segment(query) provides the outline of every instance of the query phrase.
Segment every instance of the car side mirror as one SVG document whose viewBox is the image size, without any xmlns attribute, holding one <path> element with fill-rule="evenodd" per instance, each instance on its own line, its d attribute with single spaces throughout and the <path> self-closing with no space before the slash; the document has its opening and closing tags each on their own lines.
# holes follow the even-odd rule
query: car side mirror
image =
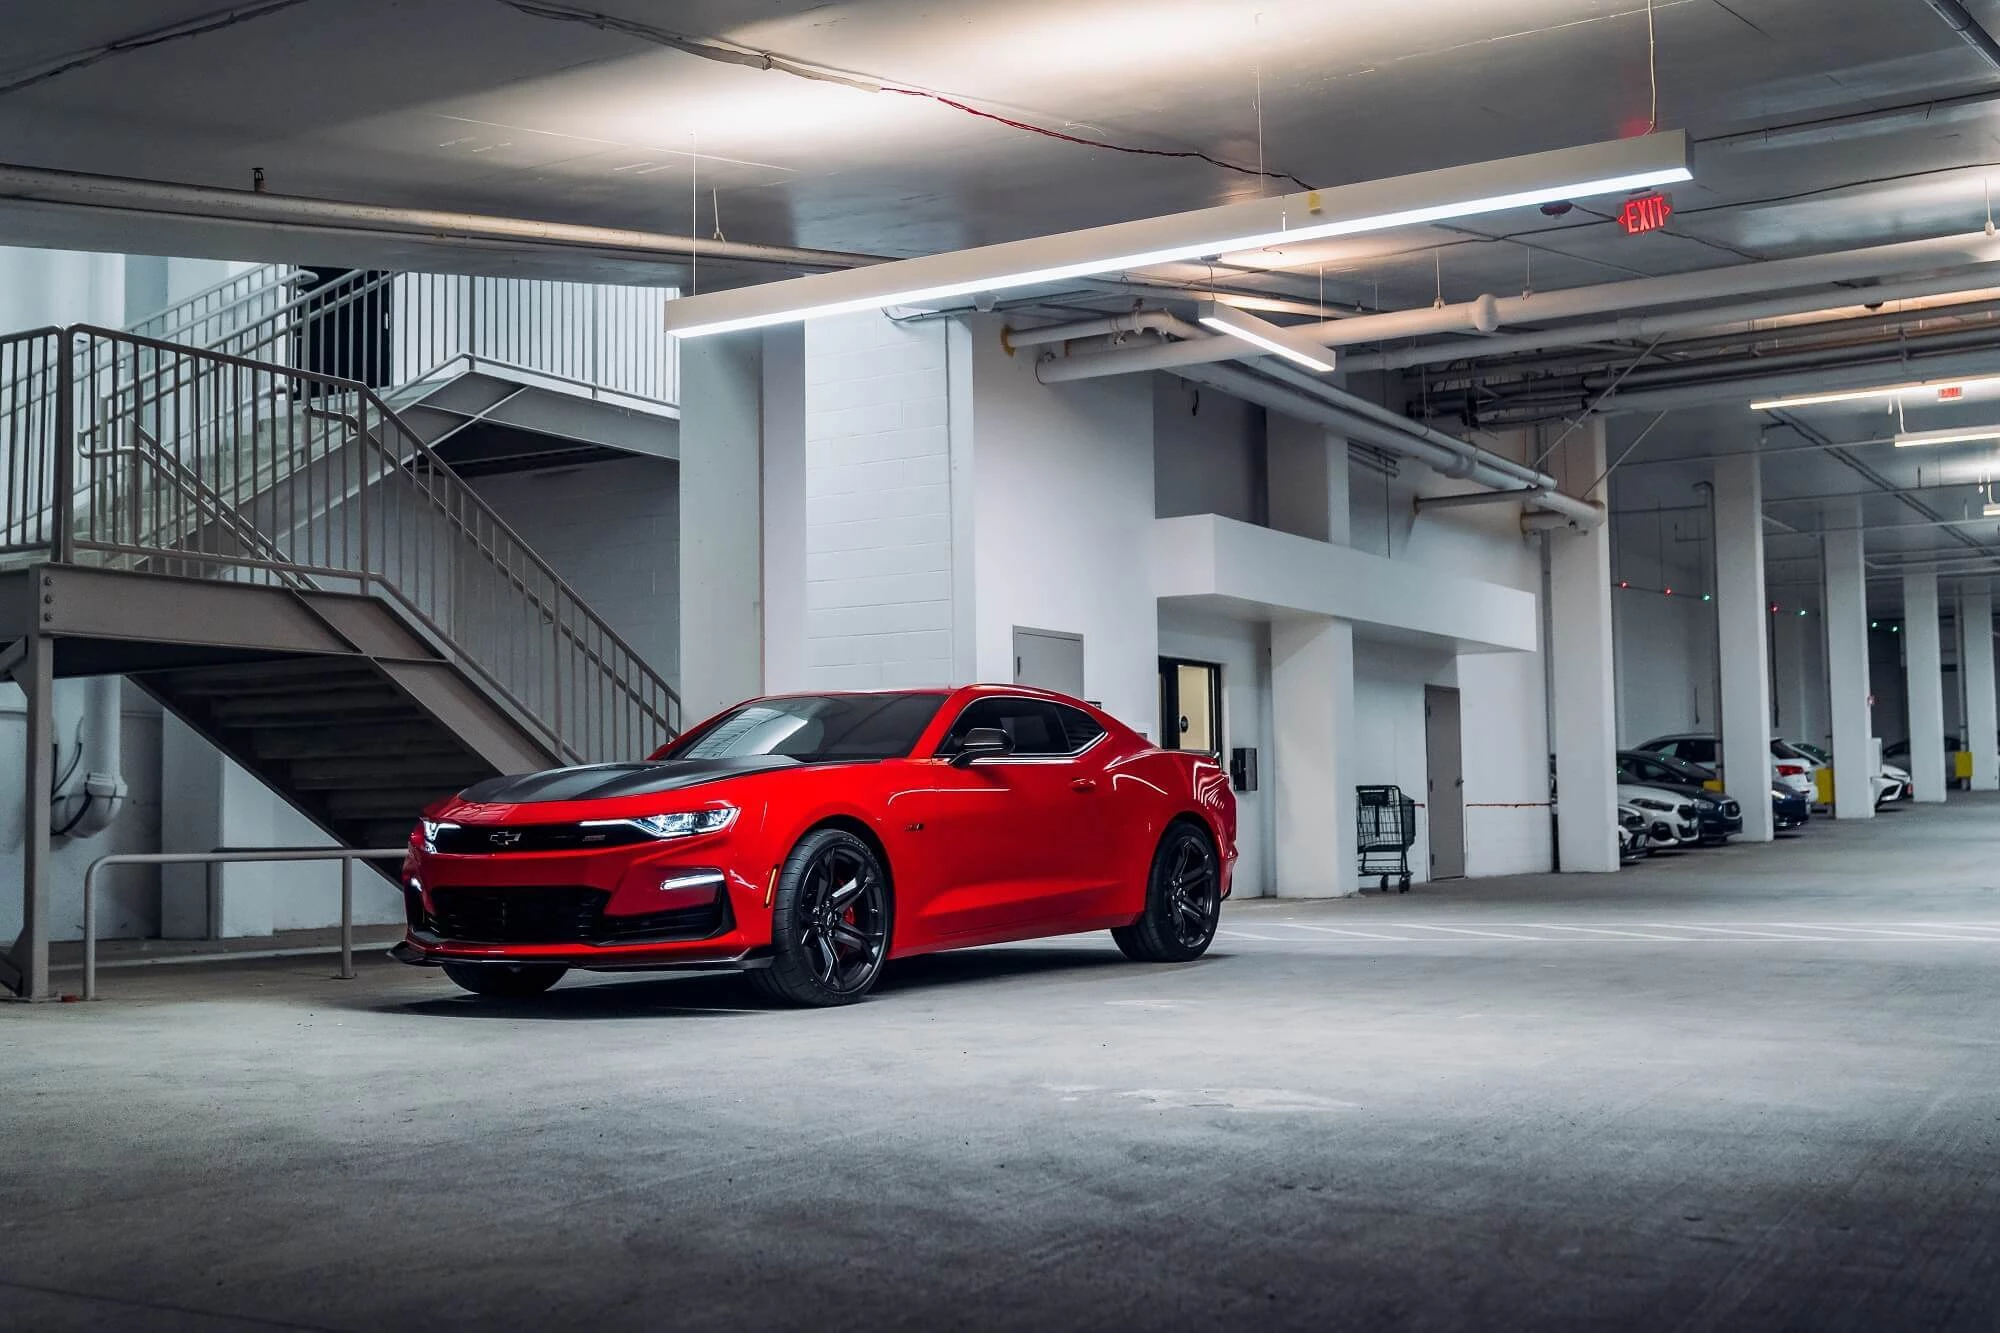
<svg viewBox="0 0 2000 1333">
<path fill-rule="evenodd" d="M 973 728 L 966 733 L 958 751 L 951 756 L 950 763 L 952 767 L 963 767 L 979 759 L 1003 757 L 1013 753 L 1014 743 L 1005 731 L 998 728 Z"/>
</svg>

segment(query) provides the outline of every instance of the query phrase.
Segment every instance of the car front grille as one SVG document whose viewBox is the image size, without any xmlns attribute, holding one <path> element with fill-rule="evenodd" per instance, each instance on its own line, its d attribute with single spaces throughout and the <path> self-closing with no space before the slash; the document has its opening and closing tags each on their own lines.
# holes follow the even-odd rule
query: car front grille
<svg viewBox="0 0 2000 1333">
<path fill-rule="evenodd" d="M 607 914 L 609 893 L 585 887 L 553 886 L 545 887 L 435 887 L 430 892 L 431 909 L 425 912 L 420 892 L 406 891 L 410 927 L 456 942 L 500 944 L 581 944 L 600 945 L 704 939 L 722 932 L 729 923 L 726 895 L 719 891 L 712 902 L 646 914 Z"/>
<path fill-rule="evenodd" d="M 1692 819 L 1696 817 L 1697 813 L 1696 807 L 1690 804 L 1685 804 L 1678 806 L 1675 813 L 1682 819 Z"/>
<path fill-rule="evenodd" d="M 646 834 L 627 824 L 584 825 L 576 822 L 514 825 L 471 825 L 439 828 L 432 842 L 436 853 L 450 855 L 499 855 L 530 852 L 594 850 L 652 841 Z"/>
</svg>

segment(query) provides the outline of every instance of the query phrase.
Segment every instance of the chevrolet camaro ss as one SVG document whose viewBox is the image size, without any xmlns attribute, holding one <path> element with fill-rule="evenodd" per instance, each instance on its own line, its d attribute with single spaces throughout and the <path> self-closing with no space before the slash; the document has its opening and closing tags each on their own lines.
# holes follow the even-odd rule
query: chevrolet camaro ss
<svg viewBox="0 0 2000 1333">
<path fill-rule="evenodd" d="M 482 782 L 425 810 L 402 868 L 409 930 L 393 953 L 405 962 L 440 966 L 456 984 L 481 995 L 524 996 L 544 992 L 570 969 L 742 968 L 774 997 L 807 1006 L 852 1003 L 872 989 L 887 959 L 971 946 L 1106 929 L 1132 960 L 1190 961 L 1211 944 L 1236 857 L 1236 807 L 1228 779 L 1211 755 L 1162 750 L 1102 711 L 1067 696 L 1021 687 L 973 686 L 954 689 L 779 696 L 748 701 L 691 729 L 646 761 L 567 768 Z"/>
</svg>

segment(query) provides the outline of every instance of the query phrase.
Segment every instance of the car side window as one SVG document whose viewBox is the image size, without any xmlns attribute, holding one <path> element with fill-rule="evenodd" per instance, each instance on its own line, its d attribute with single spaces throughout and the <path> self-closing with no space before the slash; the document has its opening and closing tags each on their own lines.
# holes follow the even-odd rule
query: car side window
<svg viewBox="0 0 2000 1333">
<path fill-rule="evenodd" d="M 966 734 L 975 729 L 993 728 L 1003 731 L 1013 742 L 1013 753 L 1018 756 L 1058 756 L 1071 752 L 1058 706 L 1040 700 L 995 697 L 976 700 L 963 710 L 936 752 L 942 758 L 958 753 Z"/>
<path fill-rule="evenodd" d="M 1066 744 L 1067 753 L 1079 752 L 1105 734 L 1105 728 L 1086 712 L 1081 709 L 1065 705 L 1055 705 Z"/>
</svg>

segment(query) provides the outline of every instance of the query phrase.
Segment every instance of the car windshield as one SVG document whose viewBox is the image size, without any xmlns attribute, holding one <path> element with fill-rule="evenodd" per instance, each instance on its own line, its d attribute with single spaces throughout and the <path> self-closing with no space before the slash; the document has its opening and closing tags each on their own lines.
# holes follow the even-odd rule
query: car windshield
<svg viewBox="0 0 2000 1333">
<path fill-rule="evenodd" d="M 716 759 L 774 755 L 810 762 L 887 759 L 907 756 L 945 701 L 943 693 L 869 694 L 782 697 L 751 702 L 720 716 L 704 728 L 673 743 L 655 757 L 666 759 Z"/>
<path fill-rule="evenodd" d="M 1658 755 L 1652 757 L 1654 761 L 1667 770 L 1678 779 L 1694 785 L 1702 785 L 1716 776 L 1711 770 L 1691 762 L 1680 760 L 1670 756 Z"/>
<path fill-rule="evenodd" d="M 1794 742 L 1787 743 L 1789 748 L 1801 756 L 1822 764 L 1831 764 L 1831 755 L 1819 747 L 1807 744 Z"/>
</svg>

